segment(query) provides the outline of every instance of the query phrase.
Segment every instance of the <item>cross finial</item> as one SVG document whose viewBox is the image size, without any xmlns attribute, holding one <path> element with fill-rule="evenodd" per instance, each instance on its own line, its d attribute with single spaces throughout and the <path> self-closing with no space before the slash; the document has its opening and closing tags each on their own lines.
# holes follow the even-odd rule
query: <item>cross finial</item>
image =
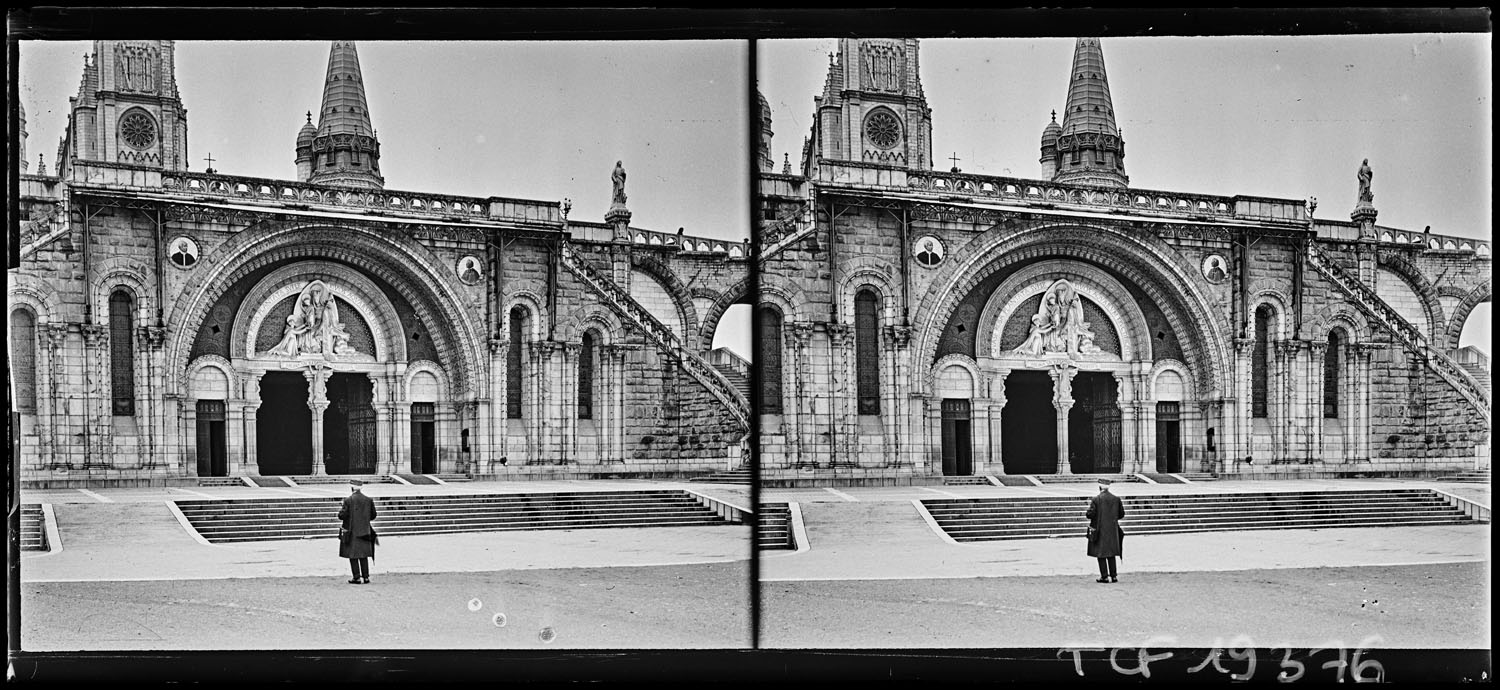
<svg viewBox="0 0 1500 690">
<path fill-rule="evenodd" d="M 957 173 L 961 171 L 960 170 L 957 165 L 957 163 L 960 159 L 956 156 L 956 152 L 949 158 L 953 162 L 953 166 L 951 172 Z"/>
<path fill-rule="evenodd" d="M 311 114 L 310 110 L 308 111 L 307 112 L 307 123 L 312 125 L 311 120 Z"/>
<path fill-rule="evenodd" d="M 208 156 L 205 159 L 209 164 L 206 170 L 206 172 L 211 174 L 216 172 L 212 166 L 214 160 L 210 152 Z"/>
<path fill-rule="evenodd" d="M 1051 116 L 1052 122 L 1056 123 L 1056 112 L 1057 112 L 1054 108 L 1051 112 Z"/>
</svg>

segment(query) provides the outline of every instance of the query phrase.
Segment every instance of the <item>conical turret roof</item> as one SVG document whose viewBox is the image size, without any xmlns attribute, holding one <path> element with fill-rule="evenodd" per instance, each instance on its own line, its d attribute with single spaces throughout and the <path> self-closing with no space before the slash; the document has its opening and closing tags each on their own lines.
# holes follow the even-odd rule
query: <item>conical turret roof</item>
<svg viewBox="0 0 1500 690">
<path fill-rule="evenodd" d="M 317 132 L 318 136 L 337 134 L 375 135 L 370 120 L 365 91 L 357 53 L 353 41 L 334 41 L 330 52 Z"/>
<path fill-rule="evenodd" d="M 1090 132 L 1119 136 L 1115 119 L 1100 41 L 1096 38 L 1079 38 L 1076 43 L 1072 71 L 1062 126 L 1062 135 L 1072 135 Z"/>
</svg>

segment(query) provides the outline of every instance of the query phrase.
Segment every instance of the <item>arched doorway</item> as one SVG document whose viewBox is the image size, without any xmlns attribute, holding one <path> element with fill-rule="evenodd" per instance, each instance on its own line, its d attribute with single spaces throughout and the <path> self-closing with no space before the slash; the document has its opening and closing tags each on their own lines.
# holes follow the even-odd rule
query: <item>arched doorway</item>
<svg viewBox="0 0 1500 690">
<path fill-rule="evenodd" d="M 1002 460 L 1006 474 L 1053 474 L 1057 469 L 1056 417 L 1053 401 L 1053 383 L 1045 371 L 1016 370 L 1010 373 L 1005 380 L 1007 403 L 1002 410 Z"/>
<path fill-rule="evenodd" d="M 268 372 L 260 380 L 261 403 L 257 413 L 257 461 L 262 475 L 311 475 L 313 468 L 312 412 L 308 405 L 309 381 L 299 372 Z"/>
</svg>

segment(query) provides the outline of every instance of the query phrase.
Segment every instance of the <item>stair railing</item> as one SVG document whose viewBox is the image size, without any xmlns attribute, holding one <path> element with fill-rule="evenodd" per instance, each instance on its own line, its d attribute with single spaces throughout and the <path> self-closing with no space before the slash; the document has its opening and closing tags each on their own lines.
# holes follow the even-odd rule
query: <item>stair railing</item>
<svg viewBox="0 0 1500 690">
<path fill-rule="evenodd" d="M 1356 306 L 1383 326 L 1408 350 L 1417 356 L 1464 397 L 1482 416 L 1488 424 L 1491 419 L 1490 395 L 1486 394 L 1472 375 L 1439 350 L 1432 347 L 1421 331 L 1401 316 L 1372 290 L 1355 276 L 1351 275 L 1334 259 L 1310 241 L 1306 255 L 1309 263 L 1350 297 Z"/>
<path fill-rule="evenodd" d="M 728 409 L 742 428 L 748 431 L 750 416 L 748 401 L 721 373 L 683 345 L 678 337 L 621 288 L 595 268 L 566 241 L 562 241 L 560 256 L 562 264 L 605 301 L 609 306 L 643 332 L 659 350 L 676 360 L 682 368 L 707 389 Z"/>
<path fill-rule="evenodd" d="M 811 201 L 804 201 L 795 212 L 761 228 L 760 239 L 761 243 L 767 243 L 757 257 L 757 261 L 764 261 L 810 234 L 815 228 L 815 224 L 810 217 Z"/>
</svg>

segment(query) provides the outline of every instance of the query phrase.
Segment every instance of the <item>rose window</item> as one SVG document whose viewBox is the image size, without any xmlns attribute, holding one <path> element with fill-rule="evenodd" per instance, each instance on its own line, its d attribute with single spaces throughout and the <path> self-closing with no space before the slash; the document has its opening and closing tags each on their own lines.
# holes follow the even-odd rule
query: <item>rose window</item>
<svg viewBox="0 0 1500 690">
<path fill-rule="evenodd" d="M 880 148 L 890 149 L 899 141 L 901 132 L 900 124 L 892 114 L 881 111 L 873 114 L 866 119 L 865 130 L 867 139 Z"/>
<path fill-rule="evenodd" d="M 139 111 L 133 111 L 125 115 L 121 120 L 120 128 L 121 138 L 132 147 L 138 149 L 146 149 L 156 142 L 156 128 L 152 119 L 144 113 Z"/>
</svg>

